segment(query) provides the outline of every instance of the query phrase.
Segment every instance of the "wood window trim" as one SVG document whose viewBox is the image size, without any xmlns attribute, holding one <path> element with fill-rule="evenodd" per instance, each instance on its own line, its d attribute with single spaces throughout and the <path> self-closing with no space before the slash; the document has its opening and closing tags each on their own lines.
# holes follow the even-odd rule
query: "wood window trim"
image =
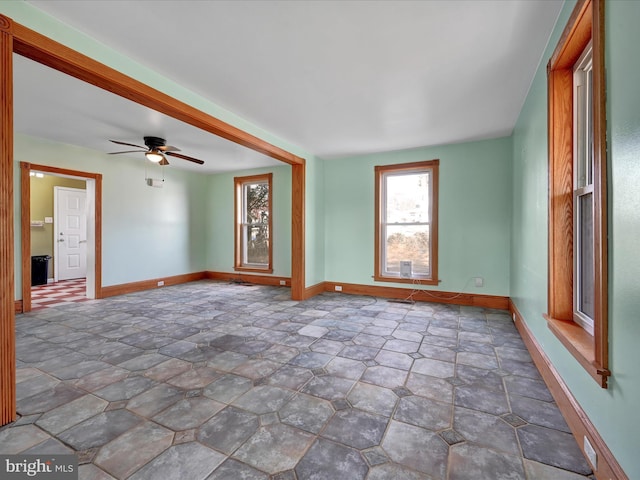
<svg viewBox="0 0 640 480">
<path fill-rule="evenodd" d="M 273 237 L 272 219 L 273 197 L 272 181 L 273 173 L 239 177 L 234 177 L 234 221 L 235 223 L 234 236 L 235 245 L 234 250 L 234 270 L 245 272 L 268 273 L 273 273 L 273 245 L 272 241 Z M 268 185 L 269 191 L 269 219 L 268 223 L 269 231 L 269 256 L 268 265 L 264 267 L 250 267 L 243 265 L 242 252 L 242 203 L 241 199 L 243 186 L 248 183 L 264 183 L 265 181 Z"/>
<path fill-rule="evenodd" d="M 574 9 L 548 65 L 548 130 L 549 152 L 549 234 L 548 311 L 544 316 L 551 330 L 567 349 L 602 388 L 606 388 L 608 377 L 612 374 L 608 369 L 608 304 L 607 255 L 606 129 L 604 54 L 604 0 L 579 0 Z M 594 336 L 590 335 L 573 321 L 573 96 L 573 67 L 589 42 L 593 43 L 593 98 L 594 202 L 594 255 L 595 259 Z"/>
<path fill-rule="evenodd" d="M 438 285 L 438 202 L 439 180 L 439 159 L 426 161 L 382 166 L 375 166 L 375 244 L 374 273 L 373 277 L 375 281 L 429 285 Z M 409 171 L 430 168 L 433 172 L 431 190 L 432 212 L 430 236 L 432 259 L 430 257 L 431 279 L 417 278 L 402 278 L 382 275 L 382 244 L 381 213 L 383 208 L 382 189 L 382 173 L 390 171 L 398 172 Z"/>
</svg>

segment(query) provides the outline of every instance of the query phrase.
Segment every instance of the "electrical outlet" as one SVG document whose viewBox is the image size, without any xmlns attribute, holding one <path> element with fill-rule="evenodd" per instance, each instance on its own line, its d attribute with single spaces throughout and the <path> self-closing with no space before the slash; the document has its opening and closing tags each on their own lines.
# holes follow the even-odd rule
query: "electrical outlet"
<svg viewBox="0 0 640 480">
<path fill-rule="evenodd" d="M 514 311 L 512 314 L 512 319 L 515 324 L 516 321 L 516 315 Z"/>
<path fill-rule="evenodd" d="M 335 285 L 334 289 L 336 290 L 334 291 L 341 292 L 342 290 L 342 286 L 340 285 Z"/>
<path fill-rule="evenodd" d="M 597 454 L 593 447 L 586 436 L 584 436 L 584 440 L 583 445 L 585 454 L 592 466 L 594 471 L 597 471 Z"/>
<path fill-rule="evenodd" d="M 284 280 L 280 280 L 279 283 L 281 286 L 285 286 L 286 285 L 286 281 Z"/>
<path fill-rule="evenodd" d="M 475 286 L 478 287 L 483 287 L 483 284 L 484 282 L 482 277 L 476 277 L 474 278 L 475 282 Z"/>
<path fill-rule="evenodd" d="M 158 287 L 163 286 L 164 286 L 165 282 L 163 281 L 158 281 L 157 284 Z"/>
</svg>

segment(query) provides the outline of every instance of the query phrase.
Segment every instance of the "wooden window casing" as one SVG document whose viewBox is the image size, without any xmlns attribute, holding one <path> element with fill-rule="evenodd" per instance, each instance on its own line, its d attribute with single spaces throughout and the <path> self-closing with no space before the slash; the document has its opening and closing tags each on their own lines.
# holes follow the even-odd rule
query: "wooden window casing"
<svg viewBox="0 0 640 480">
<path fill-rule="evenodd" d="M 606 130 L 604 52 L 604 0 L 579 0 L 548 64 L 548 129 L 549 151 L 549 233 L 548 310 L 545 316 L 549 327 L 568 350 L 602 388 L 606 388 L 609 374 L 608 361 L 607 204 L 606 183 Z M 574 321 L 574 264 L 573 159 L 573 68 L 590 41 L 592 42 L 593 66 L 593 214 L 594 258 L 594 330 L 592 335 Z"/>
<path fill-rule="evenodd" d="M 269 273 L 273 273 L 273 243 L 272 214 L 273 201 L 272 174 L 268 174 L 240 177 L 234 177 L 235 202 L 234 206 L 235 214 L 235 240 L 234 269 L 237 271 L 243 271 Z M 266 224 L 268 232 L 268 262 L 264 264 L 260 263 L 248 263 L 245 259 L 245 252 L 248 247 L 244 237 L 244 230 L 248 225 L 245 220 L 246 215 L 246 206 L 245 185 L 266 184 L 268 187 L 268 220 Z"/>
<path fill-rule="evenodd" d="M 375 245 L 374 280 L 399 283 L 417 283 L 427 285 L 435 285 L 439 284 L 438 275 L 438 211 L 439 159 L 427 161 L 375 167 Z M 383 247 L 385 243 L 383 223 L 383 212 L 386 207 L 385 203 L 383 182 L 386 174 L 405 174 L 420 173 L 428 170 L 430 176 L 429 223 L 429 276 L 419 275 L 406 278 L 384 274 L 384 262 Z"/>
</svg>

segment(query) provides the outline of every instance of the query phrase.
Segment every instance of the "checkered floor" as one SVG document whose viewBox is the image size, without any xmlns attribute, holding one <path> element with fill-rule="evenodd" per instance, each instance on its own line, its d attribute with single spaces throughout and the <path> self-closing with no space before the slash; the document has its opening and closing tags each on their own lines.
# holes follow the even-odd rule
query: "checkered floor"
<svg viewBox="0 0 640 480">
<path fill-rule="evenodd" d="M 86 301 L 86 278 L 66 280 L 39 286 L 32 286 L 31 298 L 32 310 L 42 309 L 42 308 L 61 305 L 76 302 Z"/>
</svg>

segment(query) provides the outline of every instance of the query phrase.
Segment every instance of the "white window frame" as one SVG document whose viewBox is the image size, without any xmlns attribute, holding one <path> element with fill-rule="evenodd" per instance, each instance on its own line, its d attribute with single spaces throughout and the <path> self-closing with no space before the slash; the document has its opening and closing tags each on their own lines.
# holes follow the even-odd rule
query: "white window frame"
<svg viewBox="0 0 640 480">
<path fill-rule="evenodd" d="M 591 271 L 590 279 L 593 291 L 595 279 L 593 277 L 594 254 L 595 250 L 593 231 L 594 213 L 594 170 L 593 147 L 593 69 L 592 46 L 591 41 L 584 50 L 574 67 L 573 80 L 573 133 L 573 169 L 574 177 L 573 181 L 574 245 L 574 256 L 573 260 L 574 274 L 574 290 L 573 311 L 574 321 L 593 336 L 594 330 L 594 324 L 593 313 L 584 312 L 582 301 L 583 297 L 583 284 L 584 278 L 589 272 L 584 273 L 582 267 L 585 261 L 590 265 Z M 592 221 L 591 236 L 587 239 L 591 244 L 585 247 L 582 236 L 582 211 L 584 198 L 587 200 Z M 593 296 L 591 310 L 593 311 Z M 590 257 L 584 259 L 585 254 Z"/>
</svg>

